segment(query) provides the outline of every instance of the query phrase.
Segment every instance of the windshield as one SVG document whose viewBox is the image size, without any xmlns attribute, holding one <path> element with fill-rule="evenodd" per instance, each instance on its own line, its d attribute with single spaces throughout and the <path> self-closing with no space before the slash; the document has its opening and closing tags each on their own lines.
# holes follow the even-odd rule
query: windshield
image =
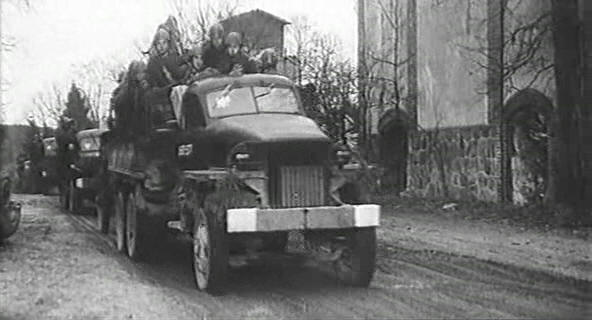
<svg viewBox="0 0 592 320">
<path fill-rule="evenodd" d="M 217 91 L 212 92 L 207 95 L 207 103 L 210 116 L 215 118 L 242 114 L 265 113 L 298 113 L 299 109 L 296 97 L 292 89 L 287 87 L 275 87 L 272 85 L 266 87 L 262 86 L 234 88 L 230 86 Z"/>
<path fill-rule="evenodd" d="M 254 87 L 255 98 L 260 112 L 271 112 L 294 113 L 298 113 L 298 106 L 296 98 L 292 89 L 288 88 L 284 88 Z"/>
<path fill-rule="evenodd" d="M 231 115 L 242 114 L 256 113 L 256 109 L 251 89 L 250 87 L 237 88 L 231 89 L 230 86 L 225 89 L 209 93 L 207 96 L 207 101 L 209 113 L 212 117 L 222 117 Z"/>
</svg>

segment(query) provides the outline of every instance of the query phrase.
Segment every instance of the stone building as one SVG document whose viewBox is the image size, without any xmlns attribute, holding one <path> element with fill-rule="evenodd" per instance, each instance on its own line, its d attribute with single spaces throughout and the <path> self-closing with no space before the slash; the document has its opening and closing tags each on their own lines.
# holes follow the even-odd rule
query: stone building
<svg viewBox="0 0 592 320">
<path fill-rule="evenodd" d="M 407 190 L 423 196 L 443 196 L 453 198 L 526 203 L 540 197 L 546 180 L 547 154 L 548 149 L 546 136 L 549 119 L 554 103 L 553 51 L 549 0 L 509 0 L 503 9 L 500 0 L 358 0 L 359 63 L 361 99 L 368 110 L 368 132 L 379 159 L 385 169 L 384 185 L 398 191 Z"/>
</svg>

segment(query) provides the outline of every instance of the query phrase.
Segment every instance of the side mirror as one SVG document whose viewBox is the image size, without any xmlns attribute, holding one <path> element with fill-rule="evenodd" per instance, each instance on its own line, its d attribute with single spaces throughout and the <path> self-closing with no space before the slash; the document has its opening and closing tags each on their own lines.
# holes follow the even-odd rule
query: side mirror
<svg viewBox="0 0 592 320">
<path fill-rule="evenodd" d="M 337 162 L 340 166 L 342 166 L 350 162 L 352 158 L 352 155 L 351 151 L 347 150 L 339 150 L 336 152 Z"/>
</svg>

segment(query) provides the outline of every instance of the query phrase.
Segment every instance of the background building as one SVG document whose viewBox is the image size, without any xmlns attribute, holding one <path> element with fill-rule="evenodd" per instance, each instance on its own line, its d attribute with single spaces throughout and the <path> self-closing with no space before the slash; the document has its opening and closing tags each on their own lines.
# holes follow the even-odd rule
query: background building
<svg viewBox="0 0 592 320">
<path fill-rule="evenodd" d="M 396 190 L 406 189 L 424 196 L 443 196 L 455 198 L 526 203 L 540 197 L 546 180 L 547 156 L 547 128 L 554 103 L 553 50 L 549 0 L 509 0 L 504 11 L 499 0 L 359 0 L 359 71 L 363 80 L 360 85 L 368 113 L 368 132 L 379 159 L 385 167 L 384 183 Z"/>
<path fill-rule="evenodd" d="M 288 21 L 259 9 L 229 17 L 221 22 L 226 32 L 237 32 L 242 35 L 244 44 L 248 45 L 250 49 L 260 50 L 267 48 L 275 48 L 278 53 L 283 54 L 284 50 L 284 26 L 290 24 Z"/>
</svg>

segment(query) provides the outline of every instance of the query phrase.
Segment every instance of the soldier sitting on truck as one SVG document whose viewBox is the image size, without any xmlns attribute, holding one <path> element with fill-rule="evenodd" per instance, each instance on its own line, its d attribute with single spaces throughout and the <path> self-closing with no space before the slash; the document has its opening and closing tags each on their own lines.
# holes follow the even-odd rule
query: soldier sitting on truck
<svg viewBox="0 0 592 320">
<path fill-rule="evenodd" d="M 274 48 L 268 48 L 263 50 L 258 54 L 256 59 L 259 73 L 277 74 L 277 68 L 278 58 Z"/>
<path fill-rule="evenodd" d="M 203 62 L 206 67 L 212 68 L 217 70 L 221 73 L 228 73 L 224 70 L 228 64 L 228 60 L 229 58 L 226 51 L 226 47 L 224 41 L 224 29 L 221 24 L 215 24 L 210 27 L 208 34 L 209 38 L 204 44 L 202 50 L 202 54 Z"/>
<path fill-rule="evenodd" d="M 226 37 L 225 42 L 227 46 L 227 52 L 229 59 L 229 65 L 225 70 L 229 72 L 222 72 L 227 73 L 233 76 L 239 76 L 243 74 L 256 73 L 257 69 L 254 63 L 244 52 L 241 48 L 242 44 L 242 40 L 240 34 L 236 32 L 230 32 Z"/>
<path fill-rule="evenodd" d="M 172 104 L 174 113 L 178 123 L 181 128 L 185 128 L 182 106 L 182 102 L 183 96 L 189 85 L 196 81 L 197 81 L 220 74 L 218 70 L 204 65 L 201 52 L 202 48 L 200 46 L 196 46 L 187 53 L 191 65 L 187 68 L 186 74 L 182 82 L 182 85 L 178 85 L 173 87 L 170 94 L 170 100 Z"/>
<path fill-rule="evenodd" d="M 151 89 L 147 93 L 147 99 L 151 104 L 152 124 L 156 126 L 161 126 L 174 118 L 169 99 L 169 93 L 171 88 L 182 81 L 185 74 L 183 67 L 183 58 L 170 50 L 170 34 L 162 28 L 158 30 L 153 43 L 155 47 L 154 54 L 150 56 L 147 68 L 147 81 Z"/>
<path fill-rule="evenodd" d="M 203 63 L 202 49 L 200 46 L 196 46 L 188 52 L 189 67 L 188 67 L 184 78 L 183 83 L 188 85 L 196 81 L 220 74 L 218 70 L 207 66 Z"/>
</svg>

